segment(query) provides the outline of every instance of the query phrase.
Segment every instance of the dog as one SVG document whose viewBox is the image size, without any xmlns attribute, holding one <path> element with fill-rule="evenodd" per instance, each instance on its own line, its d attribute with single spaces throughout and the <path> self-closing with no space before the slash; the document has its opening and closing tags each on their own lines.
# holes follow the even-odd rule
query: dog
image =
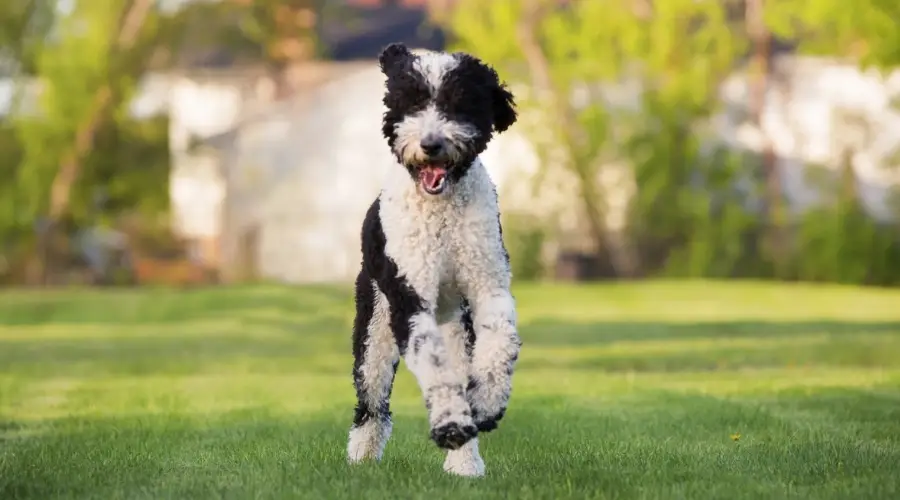
<svg viewBox="0 0 900 500">
<path fill-rule="evenodd" d="M 503 241 L 497 191 L 479 157 L 495 134 L 504 132 L 518 119 L 514 97 L 493 68 L 468 53 L 412 52 L 403 44 L 390 44 L 379 55 L 379 65 L 386 79 L 382 132 L 399 165 L 389 172 L 381 191 L 367 211 L 361 230 L 362 264 L 355 285 L 356 313 L 353 330 L 353 378 L 358 398 L 347 450 L 350 464 L 369 459 L 379 461 L 392 431 L 390 399 L 394 378 L 401 356 L 419 384 L 428 413 L 431 440 L 447 452 L 443 470 L 460 476 L 482 476 L 486 469 L 478 450 L 477 435 L 495 429 L 505 412 L 511 393 L 513 372 L 521 346 L 516 324 L 516 305 L 510 291 L 511 277 L 509 256 Z"/>
</svg>

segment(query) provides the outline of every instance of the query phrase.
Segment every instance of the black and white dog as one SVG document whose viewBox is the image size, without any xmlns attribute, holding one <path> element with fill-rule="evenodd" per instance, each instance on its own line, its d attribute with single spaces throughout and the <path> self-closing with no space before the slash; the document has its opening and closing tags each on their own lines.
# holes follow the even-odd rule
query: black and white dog
<svg viewBox="0 0 900 500">
<path fill-rule="evenodd" d="M 358 401 L 347 450 L 350 462 L 380 458 L 392 430 L 389 401 L 395 374 L 401 355 L 419 383 L 428 410 L 432 441 L 448 451 L 443 469 L 456 475 L 483 476 L 485 467 L 478 451 L 476 434 L 494 429 L 503 416 L 510 396 L 512 375 L 521 344 L 516 327 L 515 299 L 511 296 L 509 258 L 503 242 L 496 189 L 479 158 L 494 134 L 505 131 L 517 120 L 513 96 L 492 68 L 467 53 L 412 52 L 402 44 L 391 44 L 379 56 L 380 67 L 387 78 L 383 132 L 400 165 L 390 173 L 380 193 L 367 212 L 362 229 L 362 267 L 356 282 L 356 315 L 353 334 L 354 378 Z"/>
</svg>

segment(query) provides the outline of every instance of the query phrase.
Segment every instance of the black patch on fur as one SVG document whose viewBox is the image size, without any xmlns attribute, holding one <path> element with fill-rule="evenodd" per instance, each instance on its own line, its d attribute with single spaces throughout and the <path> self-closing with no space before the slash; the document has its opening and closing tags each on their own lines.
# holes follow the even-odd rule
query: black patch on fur
<svg viewBox="0 0 900 500">
<path fill-rule="evenodd" d="M 401 68 L 414 57 L 410 50 L 403 43 L 392 43 L 385 47 L 379 57 L 379 64 L 383 72 L 387 74 L 398 68 Z"/>
<path fill-rule="evenodd" d="M 454 53 L 459 64 L 444 76 L 436 100 L 437 108 L 451 120 L 474 125 L 479 132 L 480 137 L 476 138 L 476 155 L 484 151 L 495 130 L 498 134 L 508 129 L 516 120 L 516 115 L 514 98 L 493 68 L 472 55 L 464 53 Z"/>
<path fill-rule="evenodd" d="M 362 271 L 357 277 L 355 288 L 356 315 L 353 328 L 352 347 L 354 362 L 352 374 L 357 395 L 357 402 L 353 422 L 354 426 L 361 426 L 375 415 L 375 409 L 369 407 L 364 396 L 364 382 L 361 368 L 365 360 L 366 342 L 368 335 L 367 327 L 372 318 L 374 310 L 374 292 L 371 282 Z"/>
<path fill-rule="evenodd" d="M 497 85 L 492 89 L 492 107 L 494 115 L 494 127 L 497 132 L 501 133 L 505 131 L 516 122 L 517 118 L 514 97 L 506 85 L 498 81 Z"/>
<path fill-rule="evenodd" d="M 479 432 L 487 433 L 492 431 L 498 428 L 499 421 L 504 417 L 506 410 L 502 409 L 497 415 L 492 418 L 481 420 L 476 419 L 476 425 Z"/>
<path fill-rule="evenodd" d="M 479 430 L 473 425 L 469 425 L 463 426 L 455 422 L 451 422 L 431 430 L 431 438 L 440 448 L 453 450 L 458 449 L 471 439 L 477 436 Z"/>
<path fill-rule="evenodd" d="M 401 354 L 405 353 L 408 345 L 410 333 L 410 320 L 412 316 L 426 309 L 423 299 L 416 293 L 403 276 L 398 276 L 399 270 L 397 264 L 385 254 L 386 239 L 380 219 L 380 196 L 370 206 L 363 223 L 362 235 L 363 273 L 371 277 L 377 284 L 380 291 L 385 294 L 390 306 L 390 325 Z"/>
<path fill-rule="evenodd" d="M 510 264 L 510 256 L 504 242 L 503 238 L 503 234 L 502 223 L 500 219 L 500 215 L 498 213 L 498 227 L 501 246 L 507 266 L 511 265 Z"/>
<path fill-rule="evenodd" d="M 461 305 L 462 314 L 460 320 L 463 327 L 466 333 L 465 351 L 470 358 L 473 354 L 476 339 L 475 334 L 472 312 L 470 304 L 466 298 L 462 298 Z"/>
<path fill-rule="evenodd" d="M 414 69 L 413 64 L 416 56 L 412 54 L 401 44 L 392 44 L 383 51 L 379 59 L 381 70 L 386 77 L 386 90 L 383 99 L 386 110 L 383 116 L 382 131 L 392 150 L 396 141 L 396 125 L 402 121 L 405 116 L 424 110 L 431 98 L 430 89 L 423 75 Z"/>
</svg>

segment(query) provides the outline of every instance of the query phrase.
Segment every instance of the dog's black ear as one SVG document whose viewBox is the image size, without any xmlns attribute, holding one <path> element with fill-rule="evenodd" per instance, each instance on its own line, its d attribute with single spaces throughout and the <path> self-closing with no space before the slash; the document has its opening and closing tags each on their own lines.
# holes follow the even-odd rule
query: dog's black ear
<svg viewBox="0 0 900 500">
<path fill-rule="evenodd" d="M 394 69 L 403 67 L 413 56 L 413 55 L 404 43 L 392 43 L 383 49 L 379 57 L 379 62 L 382 72 L 386 75 L 392 73 Z"/>
<path fill-rule="evenodd" d="M 509 90 L 506 84 L 499 81 L 499 78 L 496 84 L 492 91 L 492 107 L 494 128 L 499 133 L 503 132 L 516 122 L 517 118 L 514 96 Z"/>
<path fill-rule="evenodd" d="M 485 88 L 490 91 L 491 112 L 494 129 L 499 133 L 506 131 L 517 119 L 514 96 L 509 90 L 506 84 L 501 81 L 497 72 L 492 66 L 469 54 L 462 52 L 458 52 L 454 54 L 460 62 L 460 71 L 472 78 Z"/>
</svg>

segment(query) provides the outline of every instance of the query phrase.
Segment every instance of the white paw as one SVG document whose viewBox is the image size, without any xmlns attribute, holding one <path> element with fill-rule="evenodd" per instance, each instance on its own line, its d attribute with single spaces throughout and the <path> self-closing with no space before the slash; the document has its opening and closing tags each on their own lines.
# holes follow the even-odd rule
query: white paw
<svg viewBox="0 0 900 500">
<path fill-rule="evenodd" d="M 390 422 L 378 422 L 373 419 L 361 426 L 352 428 L 349 434 L 347 453 L 348 462 L 352 464 L 359 463 L 368 460 L 380 461 L 387 441 L 391 434 L 392 426 Z"/>
<path fill-rule="evenodd" d="M 481 477 L 485 475 L 485 465 L 478 451 L 477 440 L 473 439 L 458 450 L 453 450 L 448 452 L 443 467 L 444 471 L 450 474 L 466 477 Z"/>
</svg>

